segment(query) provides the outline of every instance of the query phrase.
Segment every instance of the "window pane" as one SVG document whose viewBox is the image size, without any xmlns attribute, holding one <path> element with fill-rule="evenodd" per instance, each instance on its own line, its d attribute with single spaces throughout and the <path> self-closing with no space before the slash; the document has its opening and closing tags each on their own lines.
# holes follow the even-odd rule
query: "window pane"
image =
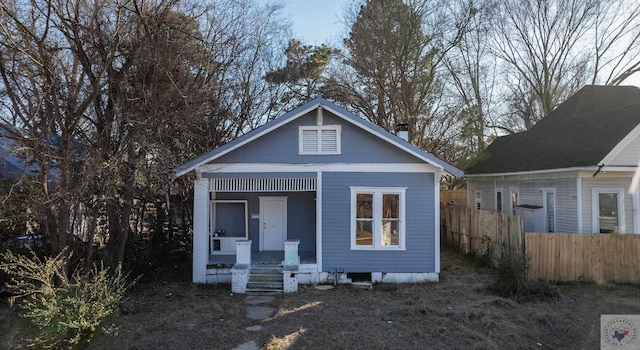
<svg viewBox="0 0 640 350">
<path fill-rule="evenodd" d="M 599 209 L 599 213 L 598 224 L 600 233 L 609 233 L 618 232 L 619 228 L 618 215 L 618 193 L 598 193 Z"/>
<path fill-rule="evenodd" d="M 357 199 L 356 218 L 366 218 L 371 219 L 373 210 L 373 194 L 365 194 L 361 193 L 357 195 Z"/>
<path fill-rule="evenodd" d="M 382 246 L 390 246 L 399 245 L 399 220 L 383 220 L 382 235 Z"/>
<path fill-rule="evenodd" d="M 399 218 L 399 194 L 383 194 L 383 218 Z"/>
<path fill-rule="evenodd" d="M 618 204 L 617 193 L 599 193 L 599 217 L 616 217 L 617 219 L 618 213 L 618 207 L 617 209 Z"/>
<path fill-rule="evenodd" d="M 364 220 L 356 220 L 356 245 L 369 245 L 369 246 L 373 244 L 372 227 L 372 221 Z"/>
</svg>

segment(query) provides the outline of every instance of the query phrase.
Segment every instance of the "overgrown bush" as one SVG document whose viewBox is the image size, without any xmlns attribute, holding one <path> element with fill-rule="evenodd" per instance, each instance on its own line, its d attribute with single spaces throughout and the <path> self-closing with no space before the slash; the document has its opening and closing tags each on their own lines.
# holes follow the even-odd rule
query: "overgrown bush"
<svg viewBox="0 0 640 350">
<path fill-rule="evenodd" d="M 531 265 L 531 258 L 521 250 L 503 243 L 500 247 L 500 253 L 496 268 L 496 279 L 494 285 L 496 292 L 502 296 L 515 297 L 516 300 L 542 298 L 557 298 L 559 295 L 559 290 L 555 285 L 544 279 L 540 279 L 533 281 L 529 280 L 528 275 Z"/>
<path fill-rule="evenodd" d="M 28 341 L 30 346 L 38 348 L 50 348 L 54 349 L 65 348 L 72 349 L 85 348 L 89 345 L 96 334 L 101 332 L 110 333 L 114 327 L 105 327 L 103 321 L 115 311 L 128 286 L 127 277 L 118 266 L 113 272 L 103 266 L 94 266 L 89 270 L 78 269 L 70 274 L 66 272 L 70 254 L 65 250 L 57 256 L 40 259 L 32 251 L 27 255 L 23 255 L 7 252 L 0 255 L 0 269 L 10 277 L 7 287 L 23 296 L 20 301 L 20 315 L 25 318 L 34 326 L 33 335 Z"/>
<path fill-rule="evenodd" d="M 496 268 L 497 276 L 494 287 L 499 294 L 506 296 L 515 296 L 516 298 L 525 294 L 527 287 L 528 272 L 530 268 L 530 257 L 520 250 L 503 243 L 500 246 L 500 253 Z"/>
</svg>

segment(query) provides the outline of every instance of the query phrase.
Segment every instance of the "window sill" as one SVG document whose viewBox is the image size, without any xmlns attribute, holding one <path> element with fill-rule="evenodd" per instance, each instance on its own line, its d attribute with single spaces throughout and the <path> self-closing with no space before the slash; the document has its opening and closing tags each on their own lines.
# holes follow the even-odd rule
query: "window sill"
<svg viewBox="0 0 640 350">
<path fill-rule="evenodd" d="M 382 247 L 378 248 L 372 247 L 368 247 L 352 246 L 350 250 L 355 251 L 406 251 L 406 248 L 402 247 Z"/>
</svg>

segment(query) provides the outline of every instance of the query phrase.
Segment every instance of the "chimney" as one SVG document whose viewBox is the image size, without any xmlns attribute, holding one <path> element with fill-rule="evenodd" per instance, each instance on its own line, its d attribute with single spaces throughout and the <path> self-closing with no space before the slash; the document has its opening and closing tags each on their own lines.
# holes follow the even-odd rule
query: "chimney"
<svg viewBox="0 0 640 350">
<path fill-rule="evenodd" d="M 400 124 L 397 124 L 396 127 L 396 135 L 402 139 L 408 142 L 409 140 L 409 129 L 408 124 L 404 123 Z"/>
</svg>

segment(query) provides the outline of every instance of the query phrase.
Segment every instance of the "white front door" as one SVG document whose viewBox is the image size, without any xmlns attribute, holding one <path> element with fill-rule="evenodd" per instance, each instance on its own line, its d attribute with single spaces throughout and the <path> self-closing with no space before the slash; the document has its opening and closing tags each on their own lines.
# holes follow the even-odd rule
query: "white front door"
<svg viewBox="0 0 640 350">
<path fill-rule="evenodd" d="M 287 197 L 260 197 L 260 250 L 273 251 L 284 251 L 284 241 L 286 240 L 287 204 Z"/>
</svg>

